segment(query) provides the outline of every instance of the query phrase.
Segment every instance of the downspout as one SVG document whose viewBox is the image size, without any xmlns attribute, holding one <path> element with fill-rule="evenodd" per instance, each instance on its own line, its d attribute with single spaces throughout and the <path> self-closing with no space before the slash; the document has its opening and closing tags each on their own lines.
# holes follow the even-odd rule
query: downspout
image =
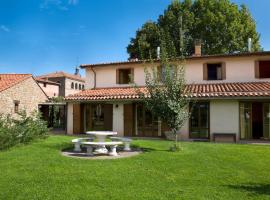
<svg viewBox="0 0 270 200">
<path fill-rule="evenodd" d="M 96 87 L 96 73 L 92 66 L 90 68 L 94 74 L 94 90 Z"/>
</svg>

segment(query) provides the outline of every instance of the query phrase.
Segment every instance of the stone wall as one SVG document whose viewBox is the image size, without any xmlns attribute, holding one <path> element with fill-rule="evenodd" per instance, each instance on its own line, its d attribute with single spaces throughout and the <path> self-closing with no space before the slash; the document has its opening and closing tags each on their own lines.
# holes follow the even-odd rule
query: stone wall
<svg viewBox="0 0 270 200">
<path fill-rule="evenodd" d="M 38 106 L 40 103 L 44 103 L 48 98 L 32 77 L 31 77 L 14 86 L 7 89 L 1 92 L 0 93 L 0 114 L 11 114 L 12 116 L 16 116 L 14 105 L 14 101 L 19 101 L 19 110 L 26 110 L 27 114 L 31 114 L 32 111 L 38 110 Z"/>
</svg>

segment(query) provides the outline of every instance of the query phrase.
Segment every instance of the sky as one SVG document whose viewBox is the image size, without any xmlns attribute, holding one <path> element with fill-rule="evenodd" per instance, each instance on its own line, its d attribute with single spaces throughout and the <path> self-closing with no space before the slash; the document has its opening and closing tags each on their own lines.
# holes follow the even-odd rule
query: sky
<svg viewBox="0 0 270 200">
<path fill-rule="evenodd" d="M 172 0 L 0 0 L 0 73 L 30 73 L 37 75 L 57 71 L 63 71 L 74 73 L 75 65 L 95 63 L 127 60 L 128 56 L 126 49 L 131 37 L 134 37 L 137 29 L 148 20 L 155 21 Z M 257 24 L 257 30 L 261 35 L 261 44 L 264 50 L 270 50 L 270 0 L 231 0 L 238 4 L 246 4 L 250 10 Z"/>
</svg>

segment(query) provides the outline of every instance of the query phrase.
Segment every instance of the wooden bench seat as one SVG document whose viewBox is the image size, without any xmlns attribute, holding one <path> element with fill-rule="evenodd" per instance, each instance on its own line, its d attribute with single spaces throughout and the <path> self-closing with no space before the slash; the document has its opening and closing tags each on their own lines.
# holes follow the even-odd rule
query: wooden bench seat
<svg viewBox="0 0 270 200">
<path fill-rule="evenodd" d="M 124 151 L 131 151 L 130 144 L 132 141 L 132 139 L 124 137 L 111 137 L 109 138 L 113 141 L 122 141 L 124 144 Z"/>
<path fill-rule="evenodd" d="M 110 148 L 110 150 L 108 154 L 112 156 L 116 156 L 118 155 L 116 151 L 116 147 L 119 145 L 120 145 L 124 143 L 119 141 L 114 141 L 112 142 L 81 142 L 82 145 L 86 146 L 87 150 L 87 155 L 91 155 L 90 156 L 94 155 L 93 153 L 93 149 L 99 147 L 109 146 Z"/>
<path fill-rule="evenodd" d="M 236 133 L 213 133 L 213 141 L 216 142 L 235 142 L 235 144 L 237 140 L 236 137 Z"/>
</svg>

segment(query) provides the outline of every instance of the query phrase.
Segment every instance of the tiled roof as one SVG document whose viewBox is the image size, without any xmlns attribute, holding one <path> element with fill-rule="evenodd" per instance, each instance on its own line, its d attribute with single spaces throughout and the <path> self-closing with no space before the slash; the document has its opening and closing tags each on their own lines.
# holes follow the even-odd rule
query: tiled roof
<svg viewBox="0 0 270 200">
<path fill-rule="evenodd" d="M 0 92 L 1 92 L 21 82 L 24 80 L 25 80 L 30 77 L 32 77 L 32 75 L 30 74 L 0 74 Z"/>
<path fill-rule="evenodd" d="M 270 82 L 238 82 L 236 83 L 222 83 L 200 84 L 191 84 L 186 86 L 186 89 L 192 98 L 215 98 L 238 97 L 270 97 Z M 135 99 L 140 98 L 133 87 L 129 87 L 117 88 L 102 88 L 86 90 L 76 94 L 66 97 L 66 100 L 93 100 L 91 101 L 100 100 Z M 139 91 L 146 93 L 146 89 L 142 86 Z"/>
<path fill-rule="evenodd" d="M 195 60 L 202 59 L 215 58 L 219 58 L 236 57 L 240 57 L 259 56 L 270 56 L 270 51 L 264 51 L 260 52 L 243 52 L 239 53 L 221 54 L 208 55 L 194 56 L 189 56 L 184 59 L 188 60 Z M 138 64 L 146 62 L 146 63 L 151 61 L 149 60 L 144 60 L 132 59 L 128 61 L 106 62 L 108 63 L 87 64 L 83 64 L 79 66 L 82 68 L 93 67 L 108 66 L 115 65 L 134 64 Z M 159 62 L 159 60 L 157 59 L 152 60 L 155 62 Z"/>
<path fill-rule="evenodd" d="M 58 71 L 56 72 L 47 74 L 35 77 L 38 78 L 43 78 L 41 79 L 51 78 L 55 78 L 62 77 L 69 78 L 75 80 L 82 81 L 80 82 L 85 82 L 85 79 L 77 75 L 70 74 L 62 71 Z"/>
<path fill-rule="evenodd" d="M 59 85 L 61 84 L 53 81 L 47 80 L 49 79 L 36 77 L 34 79 L 38 82 L 51 84 L 55 85 Z"/>
</svg>

